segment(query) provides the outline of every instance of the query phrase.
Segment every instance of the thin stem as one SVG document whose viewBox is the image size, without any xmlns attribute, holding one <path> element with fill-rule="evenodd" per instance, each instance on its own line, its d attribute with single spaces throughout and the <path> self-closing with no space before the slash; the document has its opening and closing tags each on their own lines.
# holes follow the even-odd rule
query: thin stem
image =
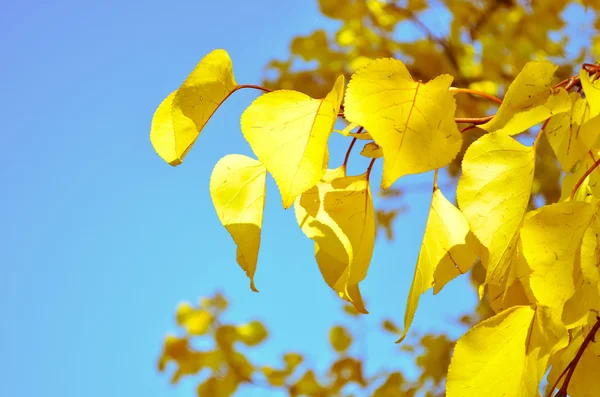
<svg viewBox="0 0 600 397">
<path fill-rule="evenodd" d="M 573 200 L 574 197 L 578 189 L 584 181 L 600 164 L 600 159 L 596 160 L 593 164 L 584 174 L 578 181 L 573 188 L 568 200 L 569 201 Z"/>
<path fill-rule="evenodd" d="M 353 138 L 347 150 L 342 167 L 343 167 L 345 171 L 347 164 L 349 160 L 349 157 L 354 146 L 357 140 L 356 136 L 355 138 Z M 363 132 L 364 127 L 361 126 L 357 132 L 357 134 L 359 134 Z"/>
<path fill-rule="evenodd" d="M 495 115 L 491 115 L 491 116 L 482 117 L 478 118 L 455 118 L 455 122 L 458 123 L 467 123 L 476 125 L 481 124 L 483 124 L 491 120 Z"/>
<path fill-rule="evenodd" d="M 573 375 L 576 369 L 578 363 L 583 355 L 585 350 L 591 341 L 593 340 L 596 333 L 600 327 L 600 316 L 596 316 L 597 320 L 593 327 L 584 340 L 581 346 L 577 352 L 573 360 L 568 365 L 570 368 L 568 372 L 564 382 L 559 390 L 555 395 L 555 397 L 567 397 L 567 392 L 568 386 Z"/>
<path fill-rule="evenodd" d="M 569 363 L 562 372 L 555 382 L 551 388 L 547 397 L 552 397 L 552 394 L 556 387 L 560 381 L 567 373 L 570 369 L 571 367 L 571 363 Z"/>
<path fill-rule="evenodd" d="M 493 95 L 483 92 L 466 88 L 458 88 L 452 87 L 451 86 L 450 91 L 457 93 L 468 93 L 474 95 L 483 97 L 493 101 L 499 104 L 502 104 L 502 100 L 499 98 Z"/>
<path fill-rule="evenodd" d="M 535 139 L 534 144 L 533 142 L 533 147 L 536 148 L 539 141 L 544 132 L 547 125 L 550 119 L 549 117 L 548 119 L 546 119 L 539 132 Z"/>
<path fill-rule="evenodd" d="M 433 192 L 434 192 L 439 189 L 438 183 L 437 182 L 439 169 L 436 168 L 434 172 L 433 187 Z"/>
<path fill-rule="evenodd" d="M 367 174 L 367 180 L 369 180 L 370 175 L 372 168 L 374 164 L 377 159 L 375 158 L 373 158 L 370 163 L 368 167 L 366 172 Z"/>
<path fill-rule="evenodd" d="M 474 125 L 470 125 L 461 129 L 460 132 L 461 133 L 463 133 L 469 130 L 477 127 L 477 125 L 473 124 Z"/>
<path fill-rule="evenodd" d="M 265 92 L 272 92 L 273 90 L 257 85 L 243 84 L 245 85 L 239 85 L 234 88 L 231 93 L 232 93 L 238 90 L 246 88 L 250 89 L 254 89 L 259 90 Z"/>
</svg>

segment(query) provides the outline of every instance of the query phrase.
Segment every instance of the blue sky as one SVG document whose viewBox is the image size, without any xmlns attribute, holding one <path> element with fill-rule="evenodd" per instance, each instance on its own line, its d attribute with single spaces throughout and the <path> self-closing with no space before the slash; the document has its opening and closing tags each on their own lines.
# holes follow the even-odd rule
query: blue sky
<svg viewBox="0 0 600 397">
<path fill-rule="evenodd" d="M 304 353 L 312 364 L 322 369 L 334 356 L 327 343 L 327 331 L 334 323 L 348 323 L 339 300 L 322 279 L 313 258 L 313 245 L 298 228 L 292 210 L 283 211 L 275 184 L 269 178 L 263 236 L 256 279 L 260 294 L 251 292 L 245 275 L 235 262 L 235 246 L 215 214 L 207 189 L 211 170 L 219 158 L 229 153 L 252 154 L 239 129 L 239 116 L 257 94 L 246 89 L 236 93 L 214 116 L 181 166 L 172 169 L 154 153 L 148 137 L 152 114 L 163 98 L 176 88 L 204 55 L 216 48 L 225 48 L 231 56 L 238 84 L 260 84 L 263 66 L 273 57 L 286 57 L 290 38 L 332 24 L 319 14 L 316 1 L 259 0 L 250 2 L 167 1 L 35 2 L 24 0 L 0 5 L 1 52 L 0 109 L 5 164 L 0 170 L 2 186 L 1 241 L 0 309 L 3 319 L 1 346 L 3 380 L 0 384 L 0 395 L 15 397 L 42 395 L 51 397 L 150 396 L 194 396 L 195 380 L 171 388 L 166 376 L 157 375 L 155 363 L 165 334 L 175 330 L 174 313 L 177 303 L 222 291 L 232 303 L 227 318 L 238 323 L 260 318 L 268 325 L 272 337 L 255 357 L 261 363 L 278 364 L 279 354 L 290 349 Z M 393 336 L 379 333 L 381 319 L 388 316 L 401 323 L 431 197 L 426 190 L 406 197 L 411 210 L 396 223 L 396 241 L 378 240 L 369 274 L 361 287 L 371 314 L 363 319 L 368 343 L 368 371 L 390 366 L 414 372 L 398 352 Z M 474 294 L 465 277 L 450 284 L 438 297 L 423 297 L 413 329 L 447 331 L 456 336 L 463 331 L 450 321 L 474 305 Z M 340 165 L 347 143 L 336 137 L 332 142 L 331 166 Z M 431 181 L 432 174 L 404 178 L 400 185 Z M 264 391 L 248 389 L 243 395 L 263 395 Z M 365 168 L 360 159 L 354 163 L 355 172 Z M 378 184 L 380 163 L 371 178 Z"/>
</svg>

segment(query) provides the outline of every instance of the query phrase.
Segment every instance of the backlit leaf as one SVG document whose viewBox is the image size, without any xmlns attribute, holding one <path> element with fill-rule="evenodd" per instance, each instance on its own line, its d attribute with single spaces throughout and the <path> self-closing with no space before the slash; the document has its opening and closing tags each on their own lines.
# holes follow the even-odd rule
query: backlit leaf
<svg viewBox="0 0 600 397">
<path fill-rule="evenodd" d="M 287 90 L 274 91 L 260 96 L 243 112 L 241 119 L 241 128 L 245 138 L 258 158 L 272 175 L 281 193 L 284 208 L 289 208 L 298 195 L 315 185 L 323 176 L 327 168 L 329 154 L 327 144 L 337 118 L 344 91 L 344 77 L 340 75 L 330 93 L 323 99 L 314 99 L 300 92 Z"/>
<path fill-rule="evenodd" d="M 365 127 L 379 146 L 383 148 L 384 158 L 382 188 L 387 189 L 399 178 L 404 175 L 424 172 L 445 166 L 456 156 L 461 147 L 462 137 L 454 121 L 456 105 L 453 95 L 448 91 L 453 79 L 450 75 L 442 75 L 427 83 L 414 81 L 402 61 L 391 59 L 379 59 L 371 63 L 353 75 L 348 87 L 344 104 L 346 118 Z"/>
<path fill-rule="evenodd" d="M 578 93 L 570 93 L 572 107 L 570 111 L 553 116 L 549 121 L 545 129 L 545 134 L 564 172 L 568 172 L 572 169 L 576 162 L 587 155 L 588 149 L 582 140 L 580 128 L 582 124 L 586 121 L 589 108 L 587 104 L 587 100 L 582 98 Z"/>
<path fill-rule="evenodd" d="M 217 49 L 208 54 L 201 60 L 179 88 L 168 96 L 159 106 L 154 115 L 151 128 L 150 138 L 154 148 L 161 158 L 173 166 L 179 165 L 212 115 L 237 86 L 233 73 L 231 60 L 227 52 L 221 49 Z"/>
<path fill-rule="evenodd" d="M 593 214 L 590 203 L 572 202 L 562 202 L 542 207 L 539 211 L 525 222 L 521 231 L 521 237 L 523 245 L 523 253 L 532 271 L 530 282 L 531 288 L 538 303 L 556 310 L 560 314 L 566 301 L 575 293 L 573 275 L 575 263 L 578 259 L 584 233 L 590 222 Z"/>
<path fill-rule="evenodd" d="M 357 176 L 345 176 L 344 167 L 335 169 L 329 170 L 318 184 L 301 195 L 295 203 L 295 212 L 298 223 L 305 234 L 315 242 L 315 256 L 324 279 L 341 297 L 353 303 L 358 311 L 365 312 L 357 285 L 366 276 L 373 250 L 375 233 L 375 220 L 371 193 L 367 173 Z"/>
<path fill-rule="evenodd" d="M 258 256 L 265 200 L 266 178 L 266 168 L 258 161 L 242 155 L 232 154 L 224 157 L 216 164 L 211 175 L 210 186 L 211 197 L 219 219 L 231 235 L 237 246 L 237 253 L 236 258 L 238 263 L 250 278 L 250 285 L 252 290 L 257 291 L 254 285 L 254 277 Z"/>
<path fill-rule="evenodd" d="M 460 208 L 468 221 L 473 232 L 489 253 L 489 259 L 487 265 L 486 283 L 492 282 L 498 284 L 506 277 L 512 252 L 516 245 L 519 230 L 528 206 L 534 177 L 535 154 L 534 147 L 527 147 L 502 132 L 495 132 L 483 136 L 471 145 L 466 153 L 462 164 L 463 172 L 459 180 L 457 190 L 457 200 Z"/>
<path fill-rule="evenodd" d="M 571 106 L 571 101 L 567 92 L 562 87 L 557 90 L 552 90 L 552 80 L 557 67 L 548 61 L 538 61 L 534 62 L 528 62 L 509 87 L 502 103 L 493 119 L 479 127 L 489 132 L 500 130 L 510 135 L 515 135 L 545 120 L 553 115 L 568 111 Z"/>
<path fill-rule="evenodd" d="M 438 266 L 443 266 L 444 270 L 438 276 L 447 280 L 450 277 L 446 275 L 451 267 L 455 269 L 457 274 L 468 271 L 478 257 L 477 252 L 473 251 L 473 247 L 467 247 L 461 251 L 455 250 L 453 255 L 452 248 L 467 244 L 466 237 L 470 230 L 467 221 L 462 213 L 444 197 L 440 189 L 436 187 L 433 194 L 429 215 L 421 248 L 416 266 L 413 280 L 409 294 L 404 319 L 404 331 L 397 342 L 401 342 L 405 337 L 411 324 L 418 305 L 420 296 L 434 285 L 434 275 Z"/>
<path fill-rule="evenodd" d="M 600 114 L 600 81 L 597 80 L 593 82 L 591 80 L 588 72 L 582 68 L 580 71 L 580 81 L 586 98 L 589 104 L 590 108 L 590 112 L 589 117 L 594 118 Z"/>
<path fill-rule="evenodd" d="M 539 384 L 534 374 L 528 373 L 526 361 L 528 350 L 528 340 L 529 332 L 535 312 L 528 306 L 516 306 L 478 324 L 461 337 L 456 344 L 448 373 L 447 384 L 447 397 L 503 397 L 508 396 L 537 397 Z"/>
</svg>

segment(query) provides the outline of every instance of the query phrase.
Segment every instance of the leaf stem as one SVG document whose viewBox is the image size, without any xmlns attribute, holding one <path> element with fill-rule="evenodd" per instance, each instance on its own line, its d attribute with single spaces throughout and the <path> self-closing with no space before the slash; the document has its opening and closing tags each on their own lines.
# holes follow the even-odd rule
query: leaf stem
<svg viewBox="0 0 600 397">
<path fill-rule="evenodd" d="M 370 175 L 372 168 L 374 164 L 377 159 L 378 158 L 373 158 L 370 163 L 368 167 L 366 172 L 367 174 L 367 180 L 369 180 Z"/>
<path fill-rule="evenodd" d="M 535 148 L 536 148 L 538 143 L 544 132 L 547 125 L 550 120 L 550 118 L 546 119 L 539 132 L 534 141 L 533 146 Z"/>
<path fill-rule="evenodd" d="M 438 183 L 437 182 L 439 169 L 437 167 L 434 172 L 433 185 L 433 192 L 434 192 L 439 189 Z"/>
<path fill-rule="evenodd" d="M 589 343 L 593 340 L 595 335 L 600 327 L 600 316 L 596 316 L 597 321 L 596 322 L 588 334 L 585 338 L 583 342 L 572 361 L 568 364 L 569 369 L 564 382 L 559 390 L 555 395 L 555 397 L 567 397 L 567 390 L 571 379 L 576 369 L 577 365 Z"/>
<path fill-rule="evenodd" d="M 483 124 L 491 120 L 495 115 L 491 115 L 491 116 L 482 117 L 478 118 L 455 118 L 455 122 L 458 123 L 468 123 L 476 125 L 481 124 Z"/>
<path fill-rule="evenodd" d="M 466 88 L 460 88 L 450 87 L 450 91 L 457 93 L 468 93 L 474 95 L 483 97 L 493 101 L 499 104 L 502 104 L 502 100 L 499 98 L 493 95 L 483 92 Z"/>
<path fill-rule="evenodd" d="M 232 93 L 238 90 L 246 88 L 249 89 L 254 89 L 259 90 L 265 92 L 272 92 L 273 90 L 257 85 L 245 84 L 243 85 L 239 85 L 234 88 L 231 93 Z"/>
<path fill-rule="evenodd" d="M 347 150 L 342 167 L 345 169 L 343 170 L 345 170 L 352 150 L 357 140 L 356 136 L 355 138 L 353 138 Z M 361 126 L 357 132 L 357 134 L 359 134 L 363 132 L 364 127 Z"/>
<path fill-rule="evenodd" d="M 586 178 L 600 165 L 600 157 L 599 159 L 595 161 L 591 167 L 586 171 L 574 186 L 568 200 L 569 201 L 573 200 L 574 197 L 578 189 Z"/>
</svg>

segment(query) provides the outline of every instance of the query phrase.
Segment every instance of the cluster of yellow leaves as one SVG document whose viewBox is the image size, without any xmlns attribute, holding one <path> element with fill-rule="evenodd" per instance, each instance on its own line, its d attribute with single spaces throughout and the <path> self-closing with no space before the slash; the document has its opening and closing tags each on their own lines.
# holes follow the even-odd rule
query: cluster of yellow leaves
<svg viewBox="0 0 600 397">
<path fill-rule="evenodd" d="M 413 320 L 420 296 L 432 286 L 436 294 L 451 280 L 468 271 L 479 258 L 487 273 L 479 291 L 480 298 L 486 295 L 496 315 L 471 329 L 457 344 L 448 375 L 447 396 L 499 395 L 535 395 L 550 362 L 574 347 L 567 335 L 596 322 L 593 313 L 600 313 L 600 293 L 597 184 L 600 171 L 593 173 L 600 147 L 600 90 L 596 74 L 583 69 L 579 77 L 584 96 L 555 85 L 557 67 L 546 61 L 528 62 L 510 85 L 496 114 L 480 128 L 486 132 L 466 150 L 456 194 L 458 207 L 446 199 L 436 183 L 438 169 L 448 166 L 460 151 L 464 140 L 455 120 L 456 104 L 451 75 L 441 75 L 428 82 L 415 81 L 402 61 L 386 58 L 370 62 L 353 74 L 344 96 L 345 77 L 339 76 L 330 91 L 320 100 L 294 90 L 278 90 L 261 95 L 241 115 L 241 130 L 258 160 L 241 155 L 227 155 L 215 165 L 209 188 L 218 215 L 237 245 L 237 260 L 250 279 L 253 291 L 266 193 L 265 182 L 268 173 L 276 180 L 285 210 L 294 204 L 298 225 L 315 244 L 315 258 L 326 283 L 359 312 L 366 313 L 358 284 L 366 277 L 373 252 L 376 228 L 369 174 L 376 159 L 383 158 L 382 190 L 390 187 L 404 175 L 435 171 L 431 207 L 406 309 L 404 325 L 399 341 L 404 339 Z M 179 164 L 211 114 L 236 89 L 229 56 L 221 49 L 206 56 L 183 84 L 158 107 L 152 123 L 151 140 L 157 151 L 171 166 Z M 544 132 L 566 176 L 565 183 L 572 190 L 559 202 L 530 211 L 539 139 Z M 346 161 L 338 168 L 329 168 L 328 143 L 340 111 L 350 126 L 340 133 L 353 139 L 349 151 L 357 138 L 369 140 L 361 154 L 373 159 L 365 173 L 347 176 Z M 211 316 L 187 308 L 181 313 L 181 325 L 191 333 L 206 333 Z M 222 343 L 230 349 L 237 340 L 251 344 L 261 340 L 248 332 L 231 327 L 221 333 Z M 513 137 L 541 123 L 545 123 L 533 145 L 525 145 Z M 351 342 L 340 328 L 332 331 L 333 348 L 343 352 Z M 292 369 L 268 370 L 264 374 L 275 381 Z M 339 374 L 355 371 L 356 364 L 348 361 L 348 368 Z M 493 373 L 510 373 L 490 382 Z"/>
</svg>

